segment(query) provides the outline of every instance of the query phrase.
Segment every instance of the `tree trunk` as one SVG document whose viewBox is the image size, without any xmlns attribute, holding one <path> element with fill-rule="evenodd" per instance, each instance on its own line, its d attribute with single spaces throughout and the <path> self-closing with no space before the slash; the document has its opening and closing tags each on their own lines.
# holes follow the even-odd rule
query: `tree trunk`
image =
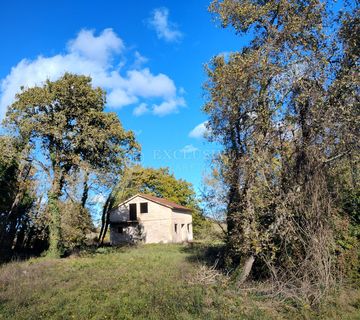
<svg viewBox="0 0 360 320">
<path fill-rule="evenodd" d="M 62 174 L 59 169 L 55 168 L 54 173 L 54 177 L 51 189 L 48 194 L 48 212 L 50 217 L 49 230 L 49 247 L 47 252 L 47 256 L 56 258 L 60 257 L 62 253 L 61 242 L 61 218 L 59 204 L 58 204 L 61 193 L 63 182 L 63 178 Z"/>
<path fill-rule="evenodd" d="M 88 182 L 89 178 L 89 172 L 85 171 L 84 181 L 83 186 L 83 191 L 81 200 L 81 204 L 84 209 L 88 198 L 89 188 Z"/>
<path fill-rule="evenodd" d="M 20 253 L 23 251 L 24 247 L 25 233 L 26 233 L 27 225 L 27 221 L 23 221 L 25 220 L 23 219 L 18 228 L 18 230 L 16 236 L 16 240 L 14 249 L 15 253 Z"/>
<path fill-rule="evenodd" d="M 105 227 L 107 218 L 106 220 L 106 218 L 108 210 L 110 204 L 110 200 L 111 194 L 110 194 L 107 199 L 104 205 L 102 215 L 101 222 L 101 228 L 99 236 L 99 243 L 102 244 L 104 239 L 105 235 L 106 232 L 104 232 L 106 228 Z"/>
<path fill-rule="evenodd" d="M 6 261 L 10 260 L 13 253 L 12 249 L 14 242 L 15 237 L 16 235 L 16 231 L 17 221 L 16 217 L 12 217 L 8 222 L 8 229 L 6 233 L 2 238 L 2 242 L 0 244 L 0 261 Z"/>
<path fill-rule="evenodd" d="M 255 258 L 253 254 L 246 259 L 241 271 L 241 272 L 238 282 L 237 280 L 237 285 L 239 286 L 243 284 L 247 279 L 252 269 Z"/>
</svg>

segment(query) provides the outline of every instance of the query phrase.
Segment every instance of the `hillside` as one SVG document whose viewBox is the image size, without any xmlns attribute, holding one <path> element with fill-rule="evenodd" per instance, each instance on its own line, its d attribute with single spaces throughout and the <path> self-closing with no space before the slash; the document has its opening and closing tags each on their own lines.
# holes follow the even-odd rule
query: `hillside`
<svg viewBox="0 0 360 320">
<path fill-rule="evenodd" d="M 80 256 L 63 259 L 38 258 L 23 262 L 13 262 L 0 267 L 0 319 L 180 319 L 291 319 L 316 318 L 305 306 L 300 309 L 285 303 L 278 302 L 242 292 L 237 292 L 226 284 L 227 278 L 201 266 L 194 249 L 180 245 L 146 245 L 135 248 L 124 248 L 118 249 L 104 248 L 98 249 L 96 253 L 85 253 Z M 356 308 L 360 303 L 356 292 L 352 292 L 344 299 L 341 295 L 336 303 L 320 312 L 322 319 L 357 319 Z"/>
</svg>

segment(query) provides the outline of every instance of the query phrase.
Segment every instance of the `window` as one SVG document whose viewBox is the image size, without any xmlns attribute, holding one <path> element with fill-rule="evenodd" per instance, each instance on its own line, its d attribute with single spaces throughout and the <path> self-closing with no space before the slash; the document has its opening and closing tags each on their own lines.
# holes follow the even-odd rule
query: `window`
<svg viewBox="0 0 360 320">
<path fill-rule="evenodd" d="M 122 226 L 119 226 L 118 229 L 118 233 L 123 234 L 123 230 L 124 231 Z"/>
<path fill-rule="evenodd" d="M 187 232 L 190 233 L 190 224 L 187 224 Z"/>
<path fill-rule="evenodd" d="M 176 234 L 177 232 L 177 224 L 174 225 L 175 231 Z"/>
<path fill-rule="evenodd" d="M 184 227 L 184 224 L 181 224 L 181 229 L 185 228 Z"/>
<path fill-rule="evenodd" d="M 146 202 L 142 203 L 140 203 L 140 213 L 148 213 L 148 203 Z"/>
<path fill-rule="evenodd" d="M 136 221 L 137 219 L 137 212 L 136 203 L 132 204 L 130 204 L 129 207 L 129 219 L 132 221 Z"/>
</svg>

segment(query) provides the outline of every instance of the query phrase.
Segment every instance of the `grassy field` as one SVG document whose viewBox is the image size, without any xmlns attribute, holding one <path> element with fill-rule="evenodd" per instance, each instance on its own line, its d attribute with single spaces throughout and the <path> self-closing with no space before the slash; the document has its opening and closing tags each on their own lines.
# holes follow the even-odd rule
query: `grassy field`
<svg viewBox="0 0 360 320">
<path fill-rule="evenodd" d="M 14 262 L 0 267 L 0 319 L 169 319 L 341 319 L 360 319 L 358 311 L 360 304 L 358 292 L 347 293 L 345 298 L 338 297 L 330 306 L 318 311 L 317 315 L 305 307 L 300 309 L 287 304 L 269 300 L 259 296 L 247 294 L 230 288 L 226 277 L 212 273 L 199 263 L 195 254 L 190 248 L 179 245 L 145 245 L 134 248 L 121 248 L 117 249 L 105 248 L 98 249 L 96 253 L 85 253 L 78 257 L 54 260 L 43 258 L 32 259 L 24 262 Z"/>
</svg>

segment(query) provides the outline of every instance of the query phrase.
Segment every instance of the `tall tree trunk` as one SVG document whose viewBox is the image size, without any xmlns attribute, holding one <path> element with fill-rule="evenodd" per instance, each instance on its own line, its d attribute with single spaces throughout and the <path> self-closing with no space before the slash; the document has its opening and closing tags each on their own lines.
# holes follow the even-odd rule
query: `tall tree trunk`
<svg viewBox="0 0 360 320">
<path fill-rule="evenodd" d="M 99 238 L 100 244 L 103 244 L 104 238 L 105 238 L 109 223 L 109 215 L 113 198 L 113 193 L 111 192 L 106 201 L 103 209 L 102 218 L 102 224 L 100 233 Z"/>
<path fill-rule="evenodd" d="M 15 252 L 20 252 L 22 251 L 24 247 L 24 243 L 25 235 L 27 227 L 27 223 L 26 219 L 22 219 L 21 223 L 20 221 L 20 227 L 19 225 L 18 230 L 16 236 L 16 241 L 14 249 Z"/>
<path fill-rule="evenodd" d="M 59 205 L 59 199 L 61 195 L 62 185 L 63 187 L 64 179 L 61 170 L 58 168 L 54 168 L 54 177 L 51 189 L 48 194 L 48 212 L 50 217 L 49 230 L 49 246 L 47 256 L 56 258 L 60 257 L 63 252 L 61 244 L 61 217 Z"/>
<path fill-rule="evenodd" d="M 86 171 L 85 172 L 83 187 L 83 191 L 81 200 L 81 204 L 84 209 L 88 198 L 89 188 L 88 182 L 89 180 L 89 173 L 90 172 Z"/>
</svg>

